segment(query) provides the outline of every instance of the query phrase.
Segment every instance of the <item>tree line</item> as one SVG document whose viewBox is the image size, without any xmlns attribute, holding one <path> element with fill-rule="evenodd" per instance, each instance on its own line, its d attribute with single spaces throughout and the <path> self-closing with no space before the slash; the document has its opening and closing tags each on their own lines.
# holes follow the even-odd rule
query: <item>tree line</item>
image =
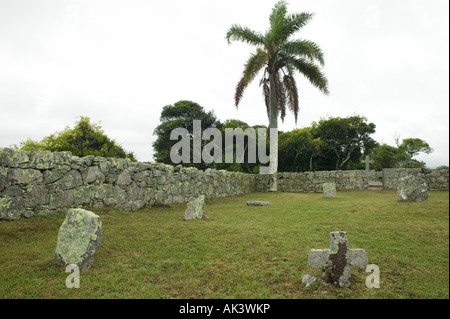
<svg viewBox="0 0 450 319">
<path fill-rule="evenodd" d="M 396 139 L 396 146 L 379 143 L 370 136 L 375 133 L 376 125 L 363 116 L 355 115 L 347 117 L 331 117 L 314 122 L 308 127 L 285 132 L 279 132 L 278 139 L 278 171 L 283 172 L 330 170 L 364 169 L 361 159 L 368 155 L 376 162 L 371 165 L 373 169 L 404 167 L 425 167 L 425 163 L 413 158 L 421 152 L 429 154 L 433 151 L 429 144 L 418 138 Z M 252 125 L 236 119 L 227 120 L 222 123 L 218 120 L 213 111 L 207 111 L 197 103 L 183 100 L 163 108 L 160 119 L 161 123 L 155 130 L 156 140 L 153 144 L 154 157 L 157 162 L 172 164 L 170 157 L 170 150 L 177 141 L 170 139 L 170 133 L 174 128 L 181 127 L 192 133 L 193 129 L 193 120 L 201 119 L 202 130 L 212 127 L 220 129 L 223 134 L 226 128 L 240 128 L 244 130 L 248 128 L 268 128 L 263 125 Z M 212 168 L 251 173 L 258 173 L 260 164 L 247 162 L 247 153 L 242 163 L 197 163 L 182 164 L 200 169 Z M 203 145 L 208 144 L 210 140 L 204 140 Z M 225 146 L 223 143 L 223 155 Z"/>
<path fill-rule="evenodd" d="M 347 117 L 331 117 L 314 122 L 308 127 L 285 132 L 279 131 L 278 138 L 278 172 L 298 172 L 307 171 L 364 169 L 361 159 L 368 155 L 376 162 L 371 165 L 371 169 L 425 167 L 425 163 L 413 158 L 422 152 L 428 154 L 433 151 L 429 144 L 420 138 L 408 138 L 401 140 L 397 135 L 394 146 L 375 141 L 371 136 L 375 133 L 376 125 L 363 116 L 354 115 Z M 135 152 L 128 151 L 104 133 L 100 123 L 92 123 L 88 117 L 81 116 L 73 128 L 67 126 L 63 131 L 54 133 L 39 141 L 28 139 L 13 147 L 25 150 L 70 151 L 73 155 L 82 157 L 89 155 L 107 157 L 126 158 L 136 162 Z M 225 136 L 225 130 L 239 128 L 244 131 L 249 128 L 256 129 L 269 127 L 262 125 L 250 125 L 238 119 L 218 120 L 213 111 L 207 111 L 197 103 L 184 100 L 163 107 L 160 118 L 160 123 L 153 132 L 157 139 L 153 142 L 154 161 L 172 165 L 169 152 L 178 140 L 170 140 L 170 133 L 176 128 L 184 128 L 193 134 L 193 120 L 201 120 L 202 131 L 208 128 L 217 128 Z M 236 157 L 236 139 L 233 140 L 234 156 L 233 163 L 192 163 L 182 164 L 183 166 L 194 167 L 203 170 L 209 168 L 258 174 L 261 163 L 249 163 L 247 149 L 241 162 Z M 225 157 L 225 144 L 222 140 L 222 153 Z M 266 150 L 270 149 L 268 145 L 269 139 L 267 133 Z M 203 140 L 202 147 L 211 141 Z M 246 144 L 249 138 L 243 137 Z"/>
</svg>

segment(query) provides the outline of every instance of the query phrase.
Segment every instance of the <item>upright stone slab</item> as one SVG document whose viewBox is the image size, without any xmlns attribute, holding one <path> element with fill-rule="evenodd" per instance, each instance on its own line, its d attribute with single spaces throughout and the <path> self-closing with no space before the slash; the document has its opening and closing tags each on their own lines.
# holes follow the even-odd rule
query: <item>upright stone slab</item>
<svg viewBox="0 0 450 319">
<path fill-rule="evenodd" d="M 411 176 L 407 176 L 399 179 L 397 188 L 398 200 L 400 202 L 419 202 L 426 201 L 428 198 L 427 185 L 424 179 L 419 177 Z"/>
<path fill-rule="evenodd" d="M 92 212 L 79 208 L 69 210 L 58 234 L 58 239 L 55 256 L 57 262 L 65 266 L 72 264 L 76 264 L 81 270 L 90 268 L 93 263 L 96 250 L 100 245 L 102 233 L 102 225 L 100 217 Z"/>
<path fill-rule="evenodd" d="M 336 198 L 336 188 L 335 183 L 324 183 L 322 187 L 323 191 L 323 194 L 324 198 L 332 199 Z"/>
<path fill-rule="evenodd" d="M 188 202 L 184 217 L 184 220 L 192 220 L 209 219 L 209 217 L 204 214 L 205 197 L 204 195 L 200 195 L 199 197 L 193 200 Z"/>
<path fill-rule="evenodd" d="M 308 263 L 309 267 L 317 269 L 322 269 L 322 276 L 325 281 L 340 287 L 351 287 L 350 278 L 351 274 L 350 272 L 352 268 L 362 269 L 365 270 L 368 263 L 367 255 L 364 249 L 348 249 L 348 241 L 346 232 L 341 231 L 329 232 L 330 248 L 328 249 L 318 249 L 310 250 L 308 254 Z"/>
</svg>

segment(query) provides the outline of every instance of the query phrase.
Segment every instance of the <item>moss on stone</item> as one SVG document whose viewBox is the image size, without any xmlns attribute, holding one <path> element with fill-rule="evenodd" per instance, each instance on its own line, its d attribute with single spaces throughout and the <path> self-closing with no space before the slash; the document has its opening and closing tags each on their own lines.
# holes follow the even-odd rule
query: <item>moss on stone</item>
<svg viewBox="0 0 450 319">
<path fill-rule="evenodd" d="M 61 263 L 66 265 L 71 264 L 76 264 L 82 269 L 88 268 L 92 265 L 94 253 L 100 244 L 102 227 L 100 217 L 92 212 L 79 208 L 69 210 L 58 234 L 58 241 L 55 253 L 56 260 Z"/>
</svg>

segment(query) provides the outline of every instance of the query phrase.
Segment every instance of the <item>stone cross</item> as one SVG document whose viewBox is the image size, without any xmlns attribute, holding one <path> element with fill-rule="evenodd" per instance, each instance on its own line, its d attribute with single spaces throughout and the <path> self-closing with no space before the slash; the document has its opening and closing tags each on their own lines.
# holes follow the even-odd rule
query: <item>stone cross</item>
<svg viewBox="0 0 450 319">
<path fill-rule="evenodd" d="M 365 249 L 348 249 L 348 241 L 346 232 L 341 231 L 329 232 L 330 248 L 328 249 L 318 249 L 310 250 L 308 254 L 308 263 L 309 267 L 317 269 L 322 269 L 322 276 L 325 281 L 341 287 L 350 287 L 350 272 L 352 268 L 363 269 L 365 270 L 368 263 L 368 258 Z"/>
<path fill-rule="evenodd" d="M 365 157 L 365 160 L 361 160 L 361 163 L 365 164 L 365 170 L 368 172 L 370 169 L 370 164 L 375 162 L 373 161 L 375 160 L 369 160 L 369 156 L 367 154 Z"/>
</svg>

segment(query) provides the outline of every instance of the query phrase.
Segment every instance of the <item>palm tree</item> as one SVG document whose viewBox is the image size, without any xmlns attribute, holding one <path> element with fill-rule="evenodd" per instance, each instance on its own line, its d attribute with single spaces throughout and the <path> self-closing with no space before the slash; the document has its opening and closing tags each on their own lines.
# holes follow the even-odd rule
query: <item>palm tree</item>
<svg viewBox="0 0 450 319">
<path fill-rule="evenodd" d="M 269 119 L 269 128 L 278 129 L 278 115 L 284 121 L 286 113 L 286 105 L 293 113 L 297 124 L 299 109 L 299 97 L 297 85 L 294 77 L 295 71 L 303 74 L 309 81 L 313 85 L 325 94 L 329 94 L 328 87 L 328 81 L 319 66 L 324 66 L 324 60 L 322 51 L 316 43 L 308 40 L 291 39 L 291 37 L 309 22 L 314 14 L 304 12 L 299 14 L 288 14 L 286 1 L 279 1 L 274 7 L 270 15 L 270 29 L 263 34 L 239 25 L 232 25 L 226 34 L 226 38 L 229 44 L 233 41 L 241 41 L 256 47 L 256 53 L 252 54 L 245 64 L 242 77 L 236 86 L 235 97 L 235 104 L 237 108 L 246 88 L 254 79 L 259 72 L 263 69 L 263 75 L 260 81 L 264 97 L 267 112 Z M 276 190 L 276 178 L 273 179 L 274 185 L 271 190 Z M 273 154 L 276 164 L 278 161 L 277 154 Z"/>
</svg>

